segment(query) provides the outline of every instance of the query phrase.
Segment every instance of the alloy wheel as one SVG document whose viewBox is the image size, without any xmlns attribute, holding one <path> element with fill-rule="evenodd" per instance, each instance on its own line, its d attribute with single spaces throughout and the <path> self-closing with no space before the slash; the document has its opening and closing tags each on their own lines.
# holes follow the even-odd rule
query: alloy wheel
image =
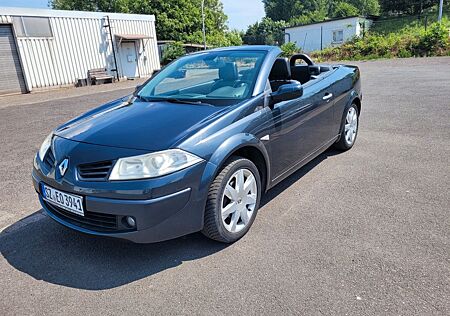
<svg viewBox="0 0 450 316">
<path fill-rule="evenodd" d="M 350 107 L 347 113 L 346 117 L 345 130 L 344 128 L 345 140 L 347 144 L 347 145 L 351 146 L 354 142 L 356 137 L 358 126 L 358 118 L 356 109 L 354 107 Z"/>
</svg>

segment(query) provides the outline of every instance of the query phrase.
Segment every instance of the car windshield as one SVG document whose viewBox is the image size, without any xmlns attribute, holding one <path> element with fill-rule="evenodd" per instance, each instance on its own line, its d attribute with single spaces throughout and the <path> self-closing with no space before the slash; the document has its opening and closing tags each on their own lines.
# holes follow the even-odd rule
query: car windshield
<svg viewBox="0 0 450 316">
<path fill-rule="evenodd" d="M 140 91 L 138 95 L 139 97 L 150 100 L 179 100 L 212 103 L 224 103 L 219 101 L 243 100 L 251 96 L 260 67 L 266 53 L 263 51 L 257 51 L 237 50 L 235 51 L 222 51 L 216 52 L 212 51 L 185 56 L 171 63 L 152 78 Z"/>
</svg>

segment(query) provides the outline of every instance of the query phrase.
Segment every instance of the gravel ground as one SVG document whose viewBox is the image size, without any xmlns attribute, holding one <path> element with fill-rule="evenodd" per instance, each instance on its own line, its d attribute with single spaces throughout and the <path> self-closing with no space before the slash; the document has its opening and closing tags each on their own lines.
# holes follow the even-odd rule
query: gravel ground
<svg viewBox="0 0 450 316">
<path fill-rule="evenodd" d="M 94 91 L 63 97 L 60 91 L 49 92 L 49 97 L 36 100 L 33 95 L 0 98 L 16 101 L 0 107 L 0 133 L 2 153 L 0 160 L 0 309 L 1 315 L 120 314 L 224 314 L 385 315 L 448 315 L 450 310 L 450 167 L 450 58 L 387 60 L 358 63 L 362 69 L 364 96 L 360 132 L 356 145 L 351 151 L 340 154 L 331 150 L 323 154 L 269 192 L 249 234 L 237 243 L 227 246 L 210 241 L 197 234 L 158 244 L 139 245 L 121 241 L 89 237 L 63 228 L 42 214 L 31 184 L 30 174 L 32 157 L 51 128 L 96 105 L 124 94 L 131 90 Z"/>
</svg>

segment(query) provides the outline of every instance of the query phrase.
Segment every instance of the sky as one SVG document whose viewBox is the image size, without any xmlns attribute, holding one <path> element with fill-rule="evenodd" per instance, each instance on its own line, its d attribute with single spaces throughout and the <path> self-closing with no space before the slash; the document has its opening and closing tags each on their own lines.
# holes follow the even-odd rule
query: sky
<svg viewBox="0 0 450 316">
<path fill-rule="evenodd" d="M 224 7 L 224 11 L 228 16 L 228 20 L 229 28 L 231 29 L 246 30 L 248 25 L 253 24 L 259 20 L 265 15 L 264 8 L 263 4 L 261 0 L 222 0 Z"/>
<path fill-rule="evenodd" d="M 261 19 L 264 15 L 264 7 L 261 0 L 222 0 L 224 6 L 224 10 L 228 17 L 228 25 L 230 29 L 245 30 L 248 25 L 252 24 Z M 47 8 L 48 4 L 48 0 L 0 0 L 0 6 L 28 7 L 43 8 Z"/>
</svg>

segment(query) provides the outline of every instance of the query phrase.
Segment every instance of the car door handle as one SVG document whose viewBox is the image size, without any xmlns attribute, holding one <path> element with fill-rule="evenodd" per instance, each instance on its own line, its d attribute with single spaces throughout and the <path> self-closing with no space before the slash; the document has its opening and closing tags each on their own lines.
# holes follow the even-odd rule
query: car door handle
<svg viewBox="0 0 450 316">
<path fill-rule="evenodd" d="M 333 94 L 331 93 L 326 93 L 324 97 L 323 96 L 323 100 L 328 100 L 332 98 L 333 96 Z"/>
</svg>

